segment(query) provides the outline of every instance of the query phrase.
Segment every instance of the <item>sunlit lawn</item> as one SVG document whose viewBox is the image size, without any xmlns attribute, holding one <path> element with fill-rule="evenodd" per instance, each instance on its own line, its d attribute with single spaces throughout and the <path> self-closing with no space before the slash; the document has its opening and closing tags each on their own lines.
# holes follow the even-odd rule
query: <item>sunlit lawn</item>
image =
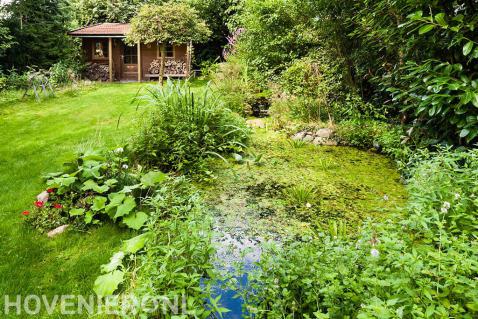
<svg viewBox="0 0 478 319">
<path fill-rule="evenodd" d="M 60 93 L 57 97 L 48 99 L 39 103 L 33 100 L 11 102 L 0 104 L 0 279 L 0 309 L 3 314 L 3 295 L 17 295 L 40 294 L 53 295 L 57 294 L 84 295 L 91 294 L 94 280 L 99 273 L 99 266 L 108 260 L 112 253 L 120 244 L 120 239 L 131 235 L 113 225 L 107 225 L 91 230 L 87 234 L 70 232 L 54 239 L 50 239 L 31 230 L 23 224 L 21 212 L 26 209 L 30 209 L 36 196 L 43 188 L 41 176 L 46 173 L 60 170 L 64 162 L 72 159 L 75 153 L 86 148 L 108 147 L 112 148 L 122 146 L 134 130 L 134 120 L 142 110 L 137 111 L 136 105 L 131 103 L 141 84 L 106 84 L 83 89 L 74 94 Z"/>
</svg>

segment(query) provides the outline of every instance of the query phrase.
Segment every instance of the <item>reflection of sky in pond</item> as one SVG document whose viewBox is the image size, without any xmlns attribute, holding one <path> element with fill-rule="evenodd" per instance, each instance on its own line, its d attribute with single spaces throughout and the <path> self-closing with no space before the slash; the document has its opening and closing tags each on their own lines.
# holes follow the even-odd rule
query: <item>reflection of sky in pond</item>
<svg viewBox="0 0 478 319">
<path fill-rule="evenodd" d="M 242 288 L 246 287 L 248 280 L 247 272 L 237 277 L 232 275 L 238 265 L 245 271 L 250 270 L 255 262 L 259 261 L 261 252 L 260 245 L 263 239 L 257 238 L 252 238 L 246 235 L 244 230 L 240 227 L 225 230 L 220 227 L 214 228 L 215 234 L 213 241 L 216 247 L 215 268 L 223 274 L 225 278 L 234 276 L 233 277 L 237 283 L 237 289 L 226 288 L 225 281 L 220 281 L 214 284 L 213 291 L 213 298 L 221 294 L 220 304 L 231 311 L 223 314 L 223 318 L 228 319 L 233 319 L 242 318 L 243 310 L 243 299 L 237 296 L 237 291 Z"/>
</svg>

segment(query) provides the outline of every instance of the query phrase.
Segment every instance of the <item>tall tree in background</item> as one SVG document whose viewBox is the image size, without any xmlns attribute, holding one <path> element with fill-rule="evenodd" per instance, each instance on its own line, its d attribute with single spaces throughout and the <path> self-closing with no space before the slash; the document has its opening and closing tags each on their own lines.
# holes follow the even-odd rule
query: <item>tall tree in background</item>
<svg viewBox="0 0 478 319">
<path fill-rule="evenodd" d="M 39 68 L 48 68 L 54 63 L 68 55 L 72 48 L 71 41 L 66 34 L 70 25 L 70 19 L 67 8 L 67 3 L 63 0 L 15 0 L 5 6 L 5 11 L 9 13 L 4 19 L 4 25 L 8 28 L 16 43 L 16 44 L 7 49 L 6 54 L 1 60 L 1 63 L 4 68 L 15 68 L 23 71 L 27 66 L 35 66 Z"/>
<path fill-rule="evenodd" d="M 228 26 L 228 24 L 235 13 L 235 4 L 238 0 L 187 0 L 188 3 L 199 12 L 200 17 L 205 20 L 212 34 L 208 41 L 203 43 L 199 43 L 196 47 L 196 62 L 200 63 L 203 61 L 212 61 L 216 59 L 221 58 L 223 49 L 227 43 L 227 37 L 230 33 Z"/>
<path fill-rule="evenodd" d="M 74 10 L 74 15 L 76 22 L 80 27 L 97 23 L 110 22 L 115 22 L 124 23 L 129 22 L 131 18 L 135 15 L 139 7 L 147 1 L 144 0 L 74 0 L 71 2 Z"/>
<path fill-rule="evenodd" d="M 179 3 L 169 2 L 161 5 L 146 5 L 142 6 L 138 13 L 131 21 L 131 29 L 126 39 L 127 42 L 133 44 L 140 42 L 145 43 L 161 43 L 161 69 L 159 77 L 163 83 L 165 59 L 165 43 L 176 44 L 188 44 L 191 42 L 205 42 L 210 37 L 211 33 L 204 20 L 202 20 L 196 10 L 184 3 Z"/>
</svg>

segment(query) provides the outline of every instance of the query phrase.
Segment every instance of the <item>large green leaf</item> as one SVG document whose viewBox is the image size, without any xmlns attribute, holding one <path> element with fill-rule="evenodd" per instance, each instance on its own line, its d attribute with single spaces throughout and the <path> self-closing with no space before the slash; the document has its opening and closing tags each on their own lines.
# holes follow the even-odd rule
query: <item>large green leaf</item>
<svg viewBox="0 0 478 319">
<path fill-rule="evenodd" d="M 123 218 L 123 222 L 130 228 L 137 230 L 138 230 L 145 224 L 148 219 L 148 215 L 146 213 L 142 212 L 137 212 L 135 213 L 131 213 L 130 215 Z"/>
<path fill-rule="evenodd" d="M 112 193 L 108 195 L 110 202 L 105 208 L 105 209 L 107 212 L 117 207 L 122 203 L 126 196 L 124 193 Z"/>
<path fill-rule="evenodd" d="M 94 285 L 94 290 L 97 295 L 101 297 L 106 296 L 111 296 L 114 292 L 123 281 L 124 279 L 124 274 L 121 270 L 116 270 L 112 272 L 98 277 L 96 278 Z"/>
<path fill-rule="evenodd" d="M 135 237 L 128 240 L 124 241 L 122 248 L 122 250 L 126 253 L 134 254 L 135 253 L 144 247 L 146 243 L 149 238 L 149 233 L 145 233 L 143 234 Z"/>
<path fill-rule="evenodd" d="M 102 196 L 96 196 L 93 201 L 93 204 L 91 208 L 92 210 L 97 212 L 98 211 L 103 210 L 105 207 L 105 203 L 106 205 L 107 198 Z"/>
<path fill-rule="evenodd" d="M 115 218 L 121 217 L 127 215 L 136 207 L 136 203 L 134 198 L 130 196 L 129 196 L 125 198 L 123 203 L 117 207 L 116 213 L 114 217 Z"/>
<path fill-rule="evenodd" d="M 420 35 L 425 34 L 429 32 L 434 29 L 435 26 L 431 24 L 427 24 L 423 26 L 419 29 L 419 33 Z"/>
<path fill-rule="evenodd" d="M 466 43 L 463 48 L 463 54 L 466 56 L 468 56 L 471 52 L 472 51 L 474 46 L 474 42 L 470 41 Z"/>
<path fill-rule="evenodd" d="M 102 273 L 108 273 L 113 271 L 117 269 L 122 265 L 122 261 L 125 256 L 125 253 L 121 251 L 119 251 L 112 256 L 109 263 L 101 266 L 101 269 Z"/>
<path fill-rule="evenodd" d="M 85 213 L 85 209 L 79 208 L 75 208 L 77 209 L 71 209 L 69 213 L 69 215 L 73 217 L 74 216 L 80 216 L 84 214 Z"/>
<path fill-rule="evenodd" d="M 167 175 L 159 171 L 153 171 L 146 173 L 141 179 L 141 183 L 146 187 L 151 187 L 156 185 L 166 180 L 167 176 Z"/>
<path fill-rule="evenodd" d="M 90 224 L 93 220 L 94 214 L 95 213 L 91 211 L 87 211 L 85 215 L 85 220 L 84 220 L 86 224 Z"/>
<path fill-rule="evenodd" d="M 444 13 L 440 13 L 438 14 L 434 17 L 437 23 L 441 26 L 446 28 L 448 25 L 447 21 L 446 23 L 445 15 Z"/>
<path fill-rule="evenodd" d="M 83 187 L 81 188 L 83 191 L 92 190 L 96 192 L 101 194 L 109 190 L 109 186 L 108 185 L 104 185 L 100 186 L 93 180 L 89 179 L 83 183 Z"/>
</svg>

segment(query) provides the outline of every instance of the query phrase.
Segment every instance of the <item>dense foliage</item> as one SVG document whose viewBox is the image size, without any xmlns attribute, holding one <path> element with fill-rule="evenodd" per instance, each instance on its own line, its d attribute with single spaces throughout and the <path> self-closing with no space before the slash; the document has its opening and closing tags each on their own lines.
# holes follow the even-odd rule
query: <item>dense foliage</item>
<svg viewBox="0 0 478 319">
<path fill-rule="evenodd" d="M 384 223 L 367 222 L 356 238 L 334 237 L 319 232 L 316 238 L 304 238 L 302 242 L 284 243 L 278 247 L 274 245 L 267 247 L 259 264 L 259 270 L 252 276 L 252 286 L 247 295 L 249 310 L 259 318 L 280 317 L 291 314 L 298 318 L 342 318 L 346 317 L 367 318 L 446 318 L 450 317 L 473 318 L 478 314 L 477 293 L 478 256 L 476 206 L 477 152 L 451 152 L 444 150 L 439 153 L 420 155 L 421 163 L 414 170 L 408 186 L 411 196 L 404 216 L 399 216 Z"/>
<path fill-rule="evenodd" d="M 133 296 L 139 300 L 148 300 L 151 304 L 137 303 L 124 304 L 129 301 L 118 299 L 118 312 L 125 318 L 138 315 L 144 318 L 163 314 L 165 318 L 186 313 L 197 318 L 206 318 L 213 312 L 221 311 L 217 303 L 203 304 L 211 295 L 209 283 L 202 277 L 214 275 L 210 258 L 214 252 L 211 242 L 211 222 L 206 214 L 199 195 L 184 178 L 180 177 L 166 181 L 146 199 L 151 211 L 151 216 L 142 234 L 125 242 L 121 250 L 112 256 L 110 263 L 102 266 L 103 275 L 99 276 L 95 284 L 95 292 L 100 296 L 109 296 L 116 292 L 116 297 Z M 178 313 L 174 313 L 160 300 L 152 301 L 159 296 L 166 298 L 172 304 L 179 302 Z"/>
<path fill-rule="evenodd" d="M 209 157 L 242 152 L 248 140 L 248 130 L 243 119 L 225 107 L 217 96 L 213 95 L 209 89 L 197 94 L 192 93 L 188 83 L 174 83 L 169 80 L 166 86 L 150 86 L 147 90 L 147 94 L 140 99 L 146 100 L 152 108 L 146 112 L 139 131 L 133 139 L 132 150 L 139 161 L 169 171 L 194 172 L 200 174 L 205 159 Z"/>
<path fill-rule="evenodd" d="M 395 118 L 399 113 L 403 113 L 402 120 L 432 129 L 431 135 L 443 140 L 472 143 L 478 135 L 476 120 L 476 61 L 478 50 L 475 28 L 477 21 L 476 1 L 449 1 L 445 3 L 434 1 L 367 1 L 280 1 L 274 0 L 262 1 L 248 0 L 243 2 L 242 10 L 237 19 L 240 26 L 246 30 L 239 40 L 237 54 L 250 64 L 257 78 L 266 81 L 279 77 L 290 66 L 299 63 L 299 59 L 320 54 L 311 65 L 319 63 L 323 83 L 327 83 L 327 73 L 331 70 L 334 80 L 339 81 L 343 91 L 358 94 L 370 102 L 383 113 Z M 297 83 L 297 74 L 291 70 L 285 73 L 285 88 Z M 311 103 L 304 103 L 302 108 L 309 109 Z M 337 107 L 337 104 L 328 102 L 328 107 Z M 309 82 L 307 74 L 303 74 L 303 79 Z M 328 94 L 321 94 L 323 100 Z M 307 91 L 309 83 L 304 83 Z M 334 90 L 335 95 L 341 90 Z M 323 101 L 316 102 L 319 106 Z"/>
<path fill-rule="evenodd" d="M 39 196 L 35 202 L 35 208 L 27 218 L 27 222 L 42 232 L 51 230 L 56 227 L 70 223 L 81 229 L 89 225 L 96 225 L 108 220 L 120 223 L 134 229 L 140 229 L 148 219 L 148 214 L 142 212 L 143 198 L 152 192 L 159 183 L 167 178 L 164 174 L 156 171 L 144 172 L 137 168 L 129 167 L 129 162 L 121 147 L 116 150 L 105 154 L 91 152 L 82 154 L 73 162 L 65 164 L 66 171 L 51 173 L 46 176 L 46 184 L 48 189 Z"/>
<path fill-rule="evenodd" d="M 16 0 L 1 6 L 2 16 L 0 23 L 4 30 L 8 29 L 9 37 L 4 33 L 2 46 L 7 45 L 4 56 L 0 55 L 0 65 L 4 72 L 13 68 L 24 71 L 28 66 L 47 69 L 60 59 L 72 56 L 75 48 L 71 40 L 66 34 L 70 27 L 69 6 L 68 2 L 64 1 L 42 0 L 43 1 L 20 0 Z"/>
</svg>

